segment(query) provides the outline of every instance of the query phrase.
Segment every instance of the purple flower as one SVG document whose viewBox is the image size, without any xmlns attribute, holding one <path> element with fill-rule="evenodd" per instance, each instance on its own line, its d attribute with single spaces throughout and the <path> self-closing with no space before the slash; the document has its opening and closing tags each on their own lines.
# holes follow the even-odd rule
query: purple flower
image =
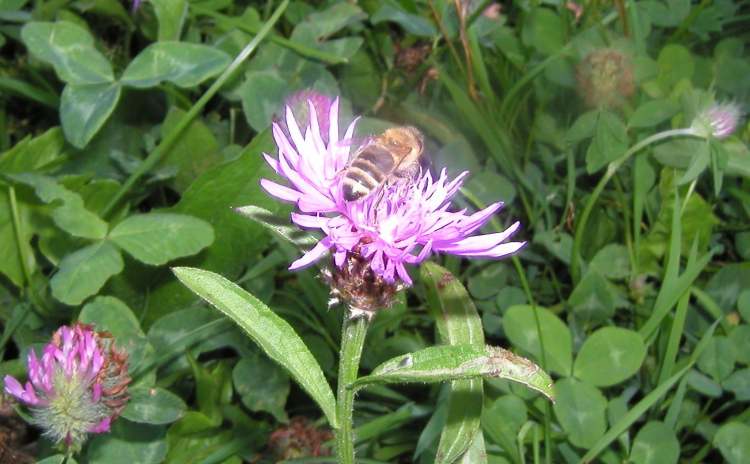
<svg viewBox="0 0 750 464">
<path fill-rule="evenodd" d="M 71 327 L 63 326 L 58 329 L 44 349 L 40 360 L 32 349 L 28 355 L 29 380 L 23 385 L 13 377 L 8 375 L 4 378 L 5 392 L 29 406 L 32 411 L 33 422 L 43 428 L 46 436 L 56 443 L 62 443 L 74 450 L 79 450 L 88 433 L 108 433 L 112 421 L 120 414 L 127 401 L 127 386 L 130 380 L 127 374 L 127 354 L 115 349 L 111 336 L 107 332 L 96 333 L 91 326 L 79 323 Z"/>
<path fill-rule="evenodd" d="M 276 122 L 273 126 L 273 133 L 279 152 L 278 160 L 266 154 L 266 160 L 276 173 L 288 180 L 288 186 L 265 179 L 261 181 L 263 188 L 276 198 L 297 204 L 298 212 L 292 213 L 291 220 L 301 228 L 321 230 L 324 236 L 317 245 L 293 263 L 289 269 L 302 269 L 332 252 L 335 271 L 360 275 L 364 272 L 371 272 L 370 280 L 380 280 L 387 285 L 411 285 L 412 281 L 406 269 L 407 264 L 419 264 L 435 252 L 471 257 L 502 258 L 519 250 L 526 242 L 505 242 L 521 227 L 517 221 L 503 232 L 473 236 L 503 205 L 500 201 L 472 214 L 467 214 L 466 210 L 453 211 L 450 199 L 458 192 L 468 172 L 464 172 L 455 179 L 448 179 L 445 169 L 436 178 L 427 171 L 421 172 L 414 181 L 388 183 L 360 200 L 348 202 L 344 200 L 341 174 L 350 159 L 351 140 L 356 120 L 349 125 L 343 136 L 339 136 L 337 99 L 325 114 L 317 111 L 314 102 L 308 102 L 310 119 L 303 133 L 291 108 L 287 106 L 285 122 L 288 133 Z M 351 290 L 345 297 L 351 303 Z M 327 127 L 327 133 L 322 133 L 322 127 Z"/>
<path fill-rule="evenodd" d="M 741 110 L 737 105 L 730 103 L 725 103 L 721 104 L 715 104 L 700 113 L 695 119 L 691 127 L 695 131 L 698 136 L 705 137 L 712 136 L 718 139 L 723 139 L 728 137 L 735 131 L 739 124 L 742 114 Z"/>
</svg>

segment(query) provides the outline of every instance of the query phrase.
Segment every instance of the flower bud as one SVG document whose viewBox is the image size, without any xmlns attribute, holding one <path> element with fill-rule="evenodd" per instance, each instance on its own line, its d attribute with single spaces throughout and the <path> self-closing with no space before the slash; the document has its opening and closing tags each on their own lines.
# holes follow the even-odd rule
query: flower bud
<svg viewBox="0 0 750 464">
<path fill-rule="evenodd" d="M 269 447 L 277 460 L 284 460 L 308 457 L 318 457 L 330 455 L 330 450 L 323 447 L 324 443 L 333 439 L 333 434 L 327 430 L 317 428 L 309 423 L 305 417 L 293 417 L 288 425 L 273 431 L 269 438 Z"/>
<path fill-rule="evenodd" d="M 588 54 L 584 60 L 578 64 L 576 76 L 580 93 L 589 107 L 598 108 L 617 108 L 622 106 L 625 101 L 633 95 L 635 88 L 633 73 L 633 66 L 630 59 L 623 53 L 614 49 L 607 48 L 594 51 Z"/>
<path fill-rule="evenodd" d="M 306 89 L 295 93 L 288 97 L 284 106 L 290 109 L 304 137 L 304 130 L 311 122 L 310 106 L 311 104 L 316 114 L 320 129 L 320 134 L 324 143 L 328 144 L 329 126 L 330 122 L 328 117 L 333 100 L 329 97 L 312 90 Z M 287 125 L 286 118 L 283 116 L 279 118 L 275 118 L 275 121 L 280 127 L 288 139 L 292 139 Z"/>
<path fill-rule="evenodd" d="M 89 433 L 109 432 L 112 421 L 118 417 L 128 400 L 127 387 L 130 380 L 127 371 L 127 353 L 116 349 L 111 335 L 105 332 L 96 333 L 90 325 L 78 323 L 71 327 L 63 326 L 58 329 L 44 349 L 40 360 L 32 349 L 28 355 L 29 380 L 23 385 L 11 375 L 4 378 L 5 392 L 30 407 L 34 424 L 42 428 L 45 436 L 55 443 L 74 451 L 79 451 Z"/>
<path fill-rule="evenodd" d="M 739 124 L 741 117 L 741 111 L 737 105 L 729 103 L 715 104 L 698 114 L 691 125 L 691 128 L 697 136 L 707 138 L 711 136 L 719 139 L 723 139 L 729 136 L 735 131 Z"/>
</svg>

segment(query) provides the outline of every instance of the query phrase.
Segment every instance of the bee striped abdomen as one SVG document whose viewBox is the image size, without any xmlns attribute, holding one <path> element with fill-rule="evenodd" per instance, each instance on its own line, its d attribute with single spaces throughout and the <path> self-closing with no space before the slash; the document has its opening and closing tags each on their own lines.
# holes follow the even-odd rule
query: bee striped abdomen
<svg viewBox="0 0 750 464">
<path fill-rule="evenodd" d="M 384 181 L 394 168 L 393 156 L 385 149 L 376 145 L 370 145 L 357 155 L 347 170 L 343 182 L 343 193 L 346 201 L 355 201 L 367 195 L 378 187 Z"/>
</svg>

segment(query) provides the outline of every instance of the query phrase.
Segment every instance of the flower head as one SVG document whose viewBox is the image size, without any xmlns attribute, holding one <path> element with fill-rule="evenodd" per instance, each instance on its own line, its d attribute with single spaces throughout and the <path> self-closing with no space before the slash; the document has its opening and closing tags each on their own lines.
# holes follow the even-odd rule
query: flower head
<svg viewBox="0 0 750 464">
<path fill-rule="evenodd" d="M 699 114 L 694 120 L 691 126 L 696 135 L 703 137 L 711 136 L 719 139 L 723 139 L 731 135 L 739 125 L 742 114 L 740 108 L 735 104 L 727 103 L 715 104 L 707 108 Z"/>
<path fill-rule="evenodd" d="M 633 94 L 635 90 L 634 71 L 630 58 L 625 54 L 615 49 L 609 48 L 595 50 L 588 54 L 577 66 L 576 76 L 579 92 L 589 107 L 600 108 L 617 108 L 622 106 Z"/>
<path fill-rule="evenodd" d="M 89 433 L 103 433 L 109 431 L 111 423 L 120 413 L 128 400 L 127 386 L 130 381 L 127 372 L 127 354 L 116 349 L 110 334 L 103 332 L 96 333 L 91 326 L 79 323 L 71 327 L 63 326 L 58 329 L 44 349 L 40 360 L 32 349 L 28 355 L 29 380 L 23 385 L 13 377 L 8 375 L 4 378 L 5 392 L 31 407 L 34 423 L 44 429 L 44 434 L 57 444 L 63 443 L 71 449 L 78 451 Z"/>
<path fill-rule="evenodd" d="M 502 232 L 482 235 L 473 235 L 504 205 L 500 201 L 472 214 L 452 208 L 451 200 L 458 191 L 468 172 L 450 180 L 444 169 L 437 177 L 423 170 L 414 179 L 383 183 L 375 191 L 357 201 L 345 201 L 341 175 L 350 160 L 351 140 L 356 120 L 349 125 L 343 136 L 339 137 L 338 116 L 338 101 L 334 101 L 327 114 L 316 112 L 313 102 L 308 102 L 310 118 L 308 126 L 301 129 L 291 108 L 287 107 L 285 120 L 289 137 L 278 124 L 273 124 L 273 133 L 279 152 L 278 159 L 264 155 L 270 166 L 289 182 L 286 186 L 264 178 L 261 183 L 266 191 L 277 198 L 296 204 L 298 211 L 292 213 L 291 220 L 302 228 L 319 230 L 325 235 L 315 246 L 292 264 L 290 269 L 300 269 L 310 265 L 329 253 L 333 255 L 334 266 L 327 276 L 335 297 L 345 300 L 353 310 L 371 310 L 388 305 L 386 300 L 400 288 L 413 283 L 405 266 L 419 264 L 435 252 L 471 257 L 501 258 L 519 250 L 526 242 L 506 242 L 520 227 L 518 221 Z M 328 128 L 326 141 L 322 132 L 323 125 Z"/>
<path fill-rule="evenodd" d="M 330 448 L 324 447 L 324 443 L 333 439 L 333 434 L 328 430 L 316 427 L 303 417 L 298 416 L 292 418 L 288 424 L 279 428 L 272 432 L 269 438 L 269 447 L 273 453 L 275 459 L 280 460 L 286 460 L 298 458 L 328 456 L 330 455 Z"/>
</svg>

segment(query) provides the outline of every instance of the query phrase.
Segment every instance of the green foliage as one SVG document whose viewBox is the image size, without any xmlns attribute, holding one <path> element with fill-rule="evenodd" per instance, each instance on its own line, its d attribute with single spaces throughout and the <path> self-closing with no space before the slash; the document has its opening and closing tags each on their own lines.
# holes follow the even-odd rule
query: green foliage
<svg viewBox="0 0 750 464">
<path fill-rule="evenodd" d="M 259 180 L 276 176 L 261 155 L 276 156 L 271 124 L 283 115 L 283 102 L 296 91 L 312 90 L 341 98 L 341 126 L 362 114 L 354 144 L 388 126 L 410 124 L 423 130 L 432 171 L 470 172 L 456 207 L 472 211 L 499 200 L 506 206 L 482 231 L 489 234 L 518 218 L 524 226 L 517 236 L 529 243 L 511 263 L 438 257 L 411 272 L 416 284 L 370 323 L 357 380 L 343 386 L 356 394 L 354 417 L 357 459 L 363 462 L 467 463 L 688 462 L 750 462 L 750 193 L 750 134 L 746 116 L 728 138 L 700 138 L 689 128 L 712 102 L 733 101 L 746 111 L 750 94 L 747 10 L 740 2 L 505 2 L 497 14 L 495 2 L 405 1 L 254 2 L 151 0 L 136 8 L 117 2 L 0 1 L 0 95 L 0 368 L 25 381 L 25 356 L 60 325 L 80 321 L 110 333 L 129 357 L 130 401 L 108 434 L 93 435 L 74 462 L 27 433 L 40 463 L 123 463 L 276 462 L 269 445 L 298 414 L 321 428 L 338 426 L 333 393 L 342 310 L 327 307 L 327 287 L 314 271 L 288 272 L 289 263 L 317 243 L 317 236 L 290 223 L 291 206 L 271 200 Z M 554 406 L 532 389 L 555 397 Z"/>
</svg>

